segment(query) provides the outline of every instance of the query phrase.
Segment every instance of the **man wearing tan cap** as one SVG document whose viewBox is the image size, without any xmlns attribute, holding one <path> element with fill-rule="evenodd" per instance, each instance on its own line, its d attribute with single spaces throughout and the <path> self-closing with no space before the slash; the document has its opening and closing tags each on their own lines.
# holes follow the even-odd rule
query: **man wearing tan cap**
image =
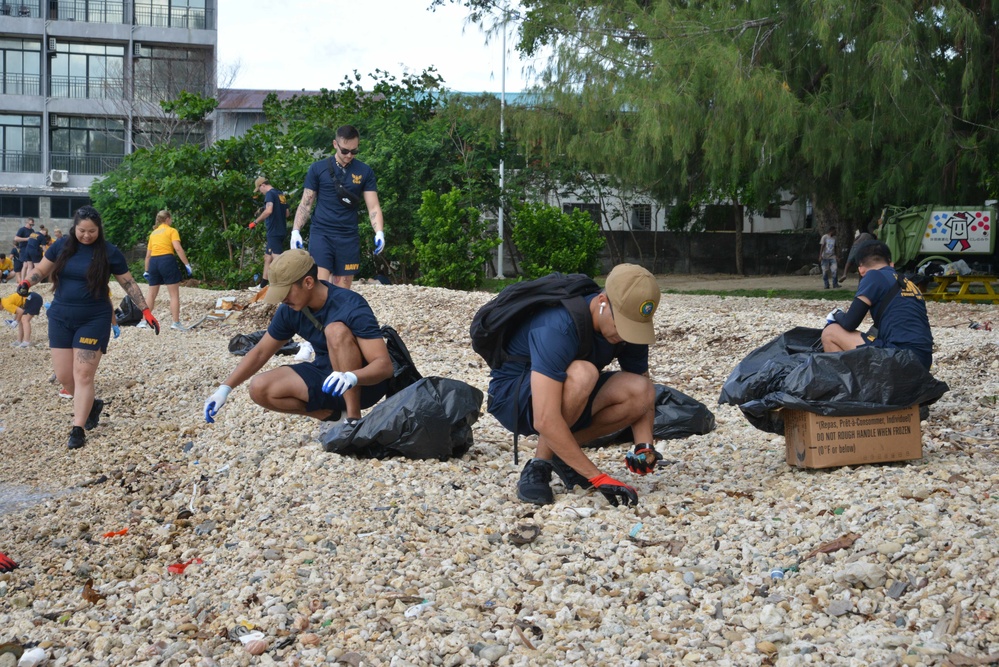
<svg viewBox="0 0 999 667">
<path fill-rule="evenodd" d="M 318 267 L 307 251 L 298 249 L 284 252 L 273 261 L 270 268 L 270 284 L 264 300 L 269 303 L 280 303 L 262 339 L 244 357 L 224 382 L 205 402 L 204 413 L 207 422 L 212 423 L 233 389 L 252 377 L 249 389 L 250 399 L 268 410 L 303 415 L 334 422 L 345 414 L 344 422 L 350 424 L 360 418 L 362 409 L 369 407 L 385 396 L 388 378 L 393 375 L 393 366 L 379 326 L 369 305 L 361 295 L 317 279 Z M 255 376 L 268 360 L 296 334 L 310 342 L 316 353 L 315 361 L 282 366 Z"/>
<path fill-rule="evenodd" d="M 267 178 L 261 176 L 254 181 L 254 193 L 263 193 L 265 204 L 263 210 L 249 225 L 249 229 L 254 229 L 257 225 L 266 219 L 266 234 L 264 263 L 260 288 L 268 286 L 269 268 L 272 260 L 282 252 L 287 234 L 287 226 L 288 208 L 286 195 L 272 186 Z"/>
<path fill-rule="evenodd" d="M 659 457 L 652 444 L 655 391 L 648 374 L 648 346 L 655 342 L 653 317 L 660 301 L 660 290 L 654 275 L 638 265 L 622 264 L 612 270 L 602 291 L 584 297 L 589 311 L 588 323 L 592 324 L 592 346 L 589 358 L 577 358 L 580 348 L 579 335 L 568 310 L 562 305 L 543 308 L 532 313 L 511 336 L 505 349 L 511 359 L 491 372 L 488 411 L 508 429 L 521 435 L 539 435 L 536 455 L 524 466 L 516 492 L 521 501 L 542 505 L 555 502 L 550 483 L 553 470 L 569 490 L 577 484 L 584 488 L 596 488 L 613 504 L 637 504 L 637 490 L 599 471 L 579 445 L 631 426 L 636 448 L 625 460 L 629 469 L 638 475 L 652 472 Z M 622 371 L 601 370 L 617 358 Z"/>
</svg>

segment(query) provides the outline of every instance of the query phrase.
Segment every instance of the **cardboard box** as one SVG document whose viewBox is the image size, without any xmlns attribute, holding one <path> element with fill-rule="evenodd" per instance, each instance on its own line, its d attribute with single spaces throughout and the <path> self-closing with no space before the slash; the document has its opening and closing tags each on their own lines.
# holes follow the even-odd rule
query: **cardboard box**
<svg viewBox="0 0 999 667">
<path fill-rule="evenodd" d="M 819 468 L 918 459 L 922 457 L 922 447 L 918 405 L 903 410 L 867 415 L 840 417 L 824 416 L 804 411 L 782 410 L 785 431 L 787 463 L 791 466 L 807 468 Z"/>
</svg>

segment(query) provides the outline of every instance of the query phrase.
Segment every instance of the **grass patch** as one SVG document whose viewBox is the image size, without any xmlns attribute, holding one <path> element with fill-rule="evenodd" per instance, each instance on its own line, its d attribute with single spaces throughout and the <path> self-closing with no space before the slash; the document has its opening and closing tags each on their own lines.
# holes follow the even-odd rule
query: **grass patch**
<svg viewBox="0 0 999 667">
<path fill-rule="evenodd" d="M 743 289 L 721 290 L 700 289 L 694 290 L 680 290 L 670 289 L 663 292 L 667 294 L 709 295 L 775 299 L 773 298 L 808 300 L 852 301 L 855 291 L 842 289 L 830 290 L 801 290 L 779 289 Z"/>
</svg>

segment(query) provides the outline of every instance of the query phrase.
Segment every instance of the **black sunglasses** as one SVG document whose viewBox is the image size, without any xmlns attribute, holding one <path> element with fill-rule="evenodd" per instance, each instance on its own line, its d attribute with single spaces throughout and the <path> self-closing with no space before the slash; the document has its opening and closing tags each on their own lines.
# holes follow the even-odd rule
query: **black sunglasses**
<svg viewBox="0 0 999 667">
<path fill-rule="evenodd" d="M 355 156 L 359 153 L 359 149 L 347 149 L 340 147 L 338 144 L 337 147 L 342 155 L 355 155 Z"/>
</svg>

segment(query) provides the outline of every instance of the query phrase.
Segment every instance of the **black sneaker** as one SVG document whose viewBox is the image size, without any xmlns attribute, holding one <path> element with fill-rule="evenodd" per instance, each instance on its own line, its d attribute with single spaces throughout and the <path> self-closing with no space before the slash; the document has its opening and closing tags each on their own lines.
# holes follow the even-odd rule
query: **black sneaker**
<svg viewBox="0 0 999 667">
<path fill-rule="evenodd" d="M 95 398 L 84 427 L 87 430 L 93 430 L 99 423 L 100 415 L 104 406 L 104 400 L 97 398 Z"/>
<path fill-rule="evenodd" d="M 339 422 L 341 419 L 342 413 L 339 408 L 333 408 L 330 415 L 320 421 L 329 422 Z"/>
<path fill-rule="evenodd" d="M 68 448 L 72 450 L 81 448 L 86 444 L 86 437 L 84 428 L 78 426 L 74 426 L 71 431 L 68 441 Z"/>
<path fill-rule="evenodd" d="M 567 491 L 571 491 L 577 485 L 583 489 L 591 489 L 592 485 L 587 478 L 586 478 L 556 456 L 554 456 L 551 462 L 554 471 L 561 480 Z"/>
<path fill-rule="evenodd" d="M 533 458 L 526 463 L 521 475 L 517 487 L 517 497 L 522 501 L 538 505 L 550 504 L 554 502 L 554 496 L 550 486 L 553 467 L 551 461 Z"/>
</svg>

